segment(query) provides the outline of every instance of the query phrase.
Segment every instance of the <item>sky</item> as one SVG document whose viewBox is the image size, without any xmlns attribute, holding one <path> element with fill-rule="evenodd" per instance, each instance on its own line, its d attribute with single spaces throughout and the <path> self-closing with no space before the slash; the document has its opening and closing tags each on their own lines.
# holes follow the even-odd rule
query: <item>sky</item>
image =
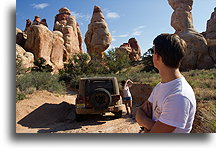
<svg viewBox="0 0 216 148">
<path fill-rule="evenodd" d="M 118 47 L 122 44 L 127 42 L 130 38 L 134 37 L 136 38 L 141 49 L 143 55 L 148 49 L 152 47 L 152 42 L 154 38 L 158 35 L 162 33 L 174 33 L 175 31 L 170 24 L 173 11 L 167 0 L 16 0 L 16 27 L 22 30 L 26 29 L 25 28 L 25 20 L 29 19 L 33 21 L 35 15 L 37 15 L 47 20 L 48 26 L 51 31 L 53 30 L 54 22 L 54 17 L 58 14 L 58 10 L 63 7 L 67 7 L 76 18 L 81 30 L 84 50 L 86 51 L 86 47 L 84 41 L 85 34 L 87 31 L 90 20 L 92 16 L 94 5 L 96 5 L 101 8 L 110 32 L 112 36 L 112 42 L 108 49 Z M 213 12 L 215 5 L 215 0 L 194 0 L 192 13 L 194 26 L 196 31 L 201 32 L 206 31 L 206 25 L 208 18 L 209 20 L 212 12 Z"/>
</svg>

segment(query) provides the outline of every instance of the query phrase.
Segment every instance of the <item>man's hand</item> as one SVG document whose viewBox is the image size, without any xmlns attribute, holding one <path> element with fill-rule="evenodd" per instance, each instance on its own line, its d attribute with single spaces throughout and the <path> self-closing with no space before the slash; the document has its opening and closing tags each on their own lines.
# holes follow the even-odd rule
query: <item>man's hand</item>
<svg viewBox="0 0 216 148">
<path fill-rule="evenodd" d="M 152 117 L 152 104 L 148 101 L 147 101 L 137 110 L 136 115 L 136 120 L 140 126 L 142 126 L 148 130 L 152 130 L 151 129 L 153 126 L 155 122 L 153 121 L 151 117 Z"/>
</svg>

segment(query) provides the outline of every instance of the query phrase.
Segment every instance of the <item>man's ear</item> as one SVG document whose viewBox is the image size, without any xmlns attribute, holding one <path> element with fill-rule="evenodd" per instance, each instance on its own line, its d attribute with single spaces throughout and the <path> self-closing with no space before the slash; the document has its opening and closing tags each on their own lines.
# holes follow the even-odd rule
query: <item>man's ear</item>
<svg viewBox="0 0 216 148">
<path fill-rule="evenodd" d="M 155 57 L 157 61 L 162 60 L 161 56 L 160 55 L 156 53 L 155 56 Z"/>
</svg>

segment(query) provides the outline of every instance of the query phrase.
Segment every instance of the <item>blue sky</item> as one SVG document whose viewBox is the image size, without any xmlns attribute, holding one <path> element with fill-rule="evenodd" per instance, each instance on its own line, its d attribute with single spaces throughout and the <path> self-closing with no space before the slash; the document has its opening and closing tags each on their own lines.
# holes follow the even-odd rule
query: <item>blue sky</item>
<svg viewBox="0 0 216 148">
<path fill-rule="evenodd" d="M 50 30 L 54 29 L 53 28 L 55 15 L 58 14 L 59 8 L 65 7 L 69 8 L 79 24 L 82 33 L 83 41 L 89 24 L 92 14 L 94 5 L 100 6 L 102 10 L 109 28 L 109 30 L 112 35 L 113 41 L 109 48 L 115 47 L 119 47 L 123 43 L 128 42 L 128 38 L 134 37 L 137 39 L 143 53 L 152 46 L 152 41 L 158 34 L 163 33 L 174 33 L 174 29 L 170 26 L 171 16 L 173 11 L 167 0 L 30 0 L 16 0 L 16 25 L 19 29 L 24 30 L 25 26 L 25 20 L 28 19 L 33 20 L 35 15 L 38 15 L 42 18 L 46 18 Z M 194 0 L 193 8 L 192 12 L 193 16 L 193 20 L 195 28 L 198 32 L 202 32 L 206 30 L 206 23 L 214 9 L 215 5 L 215 0 Z M 86 52 L 86 47 L 84 41 L 83 46 Z"/>
</svg>

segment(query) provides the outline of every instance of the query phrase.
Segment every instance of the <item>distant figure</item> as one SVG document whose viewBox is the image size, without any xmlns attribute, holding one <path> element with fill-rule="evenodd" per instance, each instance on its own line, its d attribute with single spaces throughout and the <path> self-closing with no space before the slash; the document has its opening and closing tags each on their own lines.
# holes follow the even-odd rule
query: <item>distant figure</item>
<svg viewBox="0 0 216 148">
<path fill-rule="evenodd" d="M 132 96 L 130 92 L 129 87 L 131 87 L 133 83 L 131 80 L 126 80 L 128 81 L 121 81 L 121 84 L 123 88 L 123 92 L 122 96 L 123 95 L 122 97 L 126 108 L 127 114 L 128 116 L 129 114 L 128 106 L 130 109 L 130 116 L 132 119 Z"/>
<path fill-rule="evenodd" d="M 32 23 L 30 19 L 26 19 L 26 26 L 24 32 L 27 32 L 27 30 L 31 25 Z"/>
<path fill-rule="evenodd" d="M 46 20 L 47 19 L 42 19 L 40 23 L 41 24 L 42 24 L 47 27 L 48 27 Z"/>
<path fill-rule="evenodd" d="M 40 17 L 39 16 L 35 16 L 35 18 L 32 25 L 39 25 L 40 23 Z"/>
<path fill-rule="evenodd" d="M 155 38 L 153 42 L 154 46 L 153 51 L 154 49 L 153 59 L 154 67 L 158 69 L 161 78 L 161 82 L 156 85 L 147 101 L 137 110 L 136 115 L 136 120 L 146 133 L 190 133 L 193 123 L 195 115 L 196 109 L 196 101 L 193 89 L 192 88 L 181 73 L 180 73 L 179 69 L 182 59 L 185 54 L 186 45 L 185 41 L 181 39 L 178 35 L 174 34 L 161 34 Z"/>
</svg>

